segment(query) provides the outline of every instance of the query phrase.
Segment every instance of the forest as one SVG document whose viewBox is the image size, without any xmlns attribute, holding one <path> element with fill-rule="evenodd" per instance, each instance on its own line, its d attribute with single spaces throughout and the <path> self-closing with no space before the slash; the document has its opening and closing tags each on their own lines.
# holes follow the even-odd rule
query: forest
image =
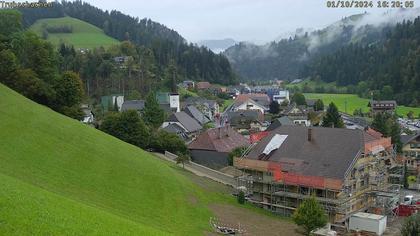
<svg viewBox="0 0 420 236">
<path fill-rule="evenodd" d="M 190 44 L 181 36 L 177 32 L 149 19 L 141 19 L 129 16 L 117 11 L 104 11 L 89 4 L 81 1 L 69 2 L 64 1 L 60 3 L 55 2 L 52 8 L 36 9 L 20 9 L 23 15 L 23 25 L 27 27 L 34 23 L 36 20 L 44 18 L 54 18 L 68 16 L 82 20 L 98 27 L 104 31 L 108 36 L 115 38 L 121 41 L 127 41 L 139 50 L 150 55 L 144 61 L 150 60 L 154 68 L 153 74 L 158 80 L 162 78 L 166 69 L 175 65 L 180 78 L 222 84 L 234 84 L 238 82 L 238 77 L 233 71 L 229 62 L 226 57 L 220 54 L 216 54 L 204 47 L 197 47 L 196 45 Z M 90 72 L 90 78 L 82 77 L 86 80 L 94 80 L 94 73 Z M 103 63 L 102 69 L 106 67 L 109 61 Z M 138 58 L 134 57 L 140 65 L 140 53 Z M 92 54 L 102 54 L 98 52 L 89 52 Z M 102 73 L 102 76 L 107 75 L 112 73 Z M 121 54 L 117 56 L 134 56 Z M 110 59 L 106 57 L 105 61 Z"/>
<path fill-rule="evenodd" d="M 385 37 L 381 40 L 374 44 L 365 45 L 356 43 L 342 48 L 330 55 L 326 55 L 316 58 L 313 62 L 306 66 L 301 75 L 304 77 L 311 77 L 312 79 L 330 82 L 336 81 L 338 85 L 356 87 L 358 91 L 365 91 L 358 95 L 365 97 L 375 96 L 380 99 L 396 99 L 399 104 L 410 106 L 420 106 L 420 47 L 419 43 L 420 33 L 420 16 L 413 21 L 406 21 L 399 23 L 394 27 L 390 27 L 384 28 Z"/>
<path fill-rule="evenodd" d="M 249 81 L 253 81 L 257 80 L 264 81 L 276 79 L 291 81 L 297 79 L 301 79 L 301 72 L 312 60 L 324 55 L 328 55 L 353 42 L 357 42 L 366 45 L 373 43 L 385 36 L 382 29 L 371 25 L 355 26 L 358 21 L 364 17 L 364 13 L 344 18 L 340 21 L 333 24 L 323 29 L 310 32 L 300 29 L 296 30 L 295 35 L 290 37 L 268 43 L 264 45 L 255 45 L 251 43 L 240 43 L 227 49 L 224 53 L 229 59 L 233 67 L 240 75 L 242 79 Z"/>
<path fill-rule="evenodd" d="M 43 40 L 33 33 L 25 31 L 23 27 L 20 13 L 13 10 L 4 10 L 0 12 L 0 82 L 8 86 L 32 100 L 49 107 L 68 116 L 78 119 L 83 115 L 80 109 L 80 104 L 84 96 L 84 91 L 82 82 L 78 74 L 73 71 L 67 70 L 61 70 L 59 66 L 60 56 L 51 44 Z"/>
</svg>

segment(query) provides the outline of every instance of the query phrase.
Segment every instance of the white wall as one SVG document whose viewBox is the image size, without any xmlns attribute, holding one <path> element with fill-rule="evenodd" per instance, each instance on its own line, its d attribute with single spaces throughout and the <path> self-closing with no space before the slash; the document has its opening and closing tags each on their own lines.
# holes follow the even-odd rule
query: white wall
<svg viewBox="0 0 420 236">
<path fill-rule="evenodd" d="M 115 98 L 117 101 L 118 111 L 121 111 L 122 105 L 124 102 L 124 96 L 112 96 L 112 104 L 116 103 L 115 102 Z"/>
<path fill-rule="evenodd" d="M 180 102 L 179 95 L 177 94 L 171 94 L 170 96 L 169 94 L 170 108 L 175 109 L 176 109 L 176 112 L 180 112 Z"/>
<path fill-rule="evenodd" d="M 364 231 L 376 233 L 378 235 L 382 235 L 384 232 L 386 228 L 386 222 L 387 218 L 386 216 L 379 220 L 361 217 L 351 216 L 350 218 L 349 225 L 349 229 L 351 230 L 358 231 Z"/>
<path fill-rule="evenodd" d="M 242 110 L 259 110 L 263 115 L 265 112 L 264 108 L 253 102 L 249 100 L 245 102 L 235 108 L 235 111 Z"/>
</svg>

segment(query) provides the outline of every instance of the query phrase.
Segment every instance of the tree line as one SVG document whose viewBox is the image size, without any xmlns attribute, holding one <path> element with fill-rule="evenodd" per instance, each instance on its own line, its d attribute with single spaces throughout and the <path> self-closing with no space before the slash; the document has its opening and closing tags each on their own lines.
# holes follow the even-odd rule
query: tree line
<svg viewBox="0 0 420 236">
<path fill-rule="evenodd" d="M 77 74 L 70 70 L 59 70 L 58 64 L 59 56 L 51 44 L 41 39 L 33 33 L 24 31 L 22 26 L 21 15 L 19 12 L 11 10 L 5 10 L 0 12 L 0 82 L 8 86 L 36 102 L 47 106 L 68 116 L 79 119 L 83 116 L 80 107 L 84 94 L 83 85 L 81 80 Z"/>
</svg>

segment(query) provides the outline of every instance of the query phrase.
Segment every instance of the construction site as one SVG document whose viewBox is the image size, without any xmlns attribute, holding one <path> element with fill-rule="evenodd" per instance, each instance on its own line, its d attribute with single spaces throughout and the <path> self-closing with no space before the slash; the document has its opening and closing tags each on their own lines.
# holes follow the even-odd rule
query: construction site
<svg viewBox="0 0 420 236">
<path fill-rule="evenodd" d="M 284 126 L 275 130 L 257 143 L 252 144 L 240 157 L 234 159 L 234 167 L 243 170 L 243 175 L 237 178 L 238 189 L 245 191 L 249 201 L 265 209 L 284 216 L 291 216 L 303 200 L 312 196 L 323 206 L 333 228 L 338 231 L 344 231 L 348 229 L 349 218 L 355 213 L 364 212 L 387 216 L 388 221 L 392 221 L 397 214 L 398 206 L 401 198 L 400 193 L 400 185 L 396 184 L 403 176 L 403 168 L 396 160 L 396 153 L 390 138 L 385 138 L 379 133 L 370 129 L 364 131 L 358 130 L 332 129 L 328 128 L 288 127 Z"/>
</svg>

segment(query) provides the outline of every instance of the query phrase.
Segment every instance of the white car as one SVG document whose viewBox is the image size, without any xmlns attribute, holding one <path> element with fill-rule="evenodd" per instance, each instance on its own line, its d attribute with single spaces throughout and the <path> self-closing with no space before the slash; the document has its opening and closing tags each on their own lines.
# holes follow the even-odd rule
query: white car
<svg viewBox="0 0 420 236">
<path fill-rule="evenodd" d="M 403 204 L 406 205 L 412 205 L 413 201 L 413 195 L 406 195 L 403 200 Z"/>
</svg>

